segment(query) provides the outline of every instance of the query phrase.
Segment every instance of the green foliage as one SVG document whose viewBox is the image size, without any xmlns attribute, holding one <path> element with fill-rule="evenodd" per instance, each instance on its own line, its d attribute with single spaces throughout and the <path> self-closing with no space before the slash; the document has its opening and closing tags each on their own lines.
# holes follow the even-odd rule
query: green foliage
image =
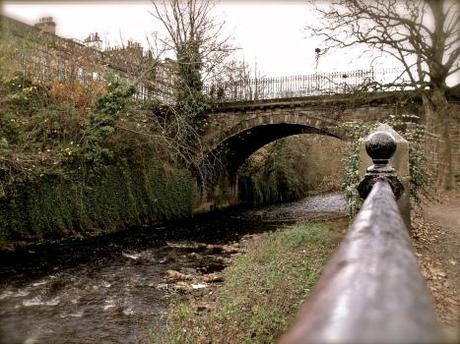
<svg viewBox="0 0 460 344">
<path fill-rule="evenodd" d="M 121 132 L 115 129 L 120 122 L 120 113 L 127 115 L 122 119 L 134 129 L 148 119 L 144 116 L 128 116 L 134 87 L 116 77 L 110 78 L 106 90 L 94 87 L 92 97 L 88 97 L 88 90 L 77 83 L 65 84 L 37 83 L 18 73 L 13 78 L 0 80 L 0 92 L 5 105 L 0 109 L 0 241 L 3 248 L 23 242 L 30 243 L 64 238 L 74 236 L 84 236 L 113 231 L 124 227 L 187 216 L 191 212 L 192 184 L 190 173 L 172 167 L 166 162 L 159 163 L 155 158 L 155 147 L 141 135 L 142 143 L 136 132 Z"/>
<path fill-rule="evenodd" d="M 39 154 L 45 154 L 47 160 L 53 159 L 58 161 L 63 147 L 80 142 L 83 130 L 87 124 L 87 108 L 92 105 L 94 95 L 90 96 L 90 89 L 76 83 L 66 84 L 50 82 L 46 84 L 40 81 L 34 81 L 24 74 L 16 73 L 10 78 L 0 78 L 0 96 L 3 102 L 0 111 L 0 137 L 4 137 L 8 142 L 12 153 L 16 155 L 29 155 L 28 160 L 35 158 L 37 164 L 44 160 Z"/>
<path fill-rule="evenodd" d="M 95 107 L 89 112 L 89 127 L 84 136 L 83 153 L 83 158 L 89 162 L 98 164 L 106 162 L 113 158 L 113 152 L 104 144 L 108 136 L 115 131 L 115 122 L 120 111 L 124 109 L 132 97 L 135 92 L 134 86 L 123 80 L 115 76 L 109 76 L 107 80 L 107 92 L 96 99 Z"/>
<path fill-rule="evenodd" d="M 423 148 L 423 142 L 426 135 L 426 130 L 424 126 L 419 123 L 420 118 L 416 115 L 402 113 L 397 115 L 390 115 L 385 122 L 389 125 L 408 141 L 409 145 L 409 163 L 410 185 L 410 197 L 412 201 L 418 203 L 420 199 L 420 194 L 428 195 L 428 189 L 431 184 L 431 178 L 426 167 L 426 160 Z M 361 140 L 377 128 L 379 123 L 372 122 L 364 123 L 351 122 L 344 124 L 352 138 L 348 151 L 344 159 L 345 171 L 344 183 L 342 188 L 347 202 L 348 211 L 350 216 L 355 216 L 361 207 L 362 201 L 356 189 L 360 181 L 359 169 L 360 165 L 360 150 Z"/>
<path fill-rule="evenodd" d="M 357 191 L 357 187 L 360 181 L 359 170 L 360 157 L 359 152 L 359 143 L 350 143 L 348 151 L 346 157 L 344 160 L 345 168 L 345 174 L 343 186 L 343 191 L 345 198 L 349 215 L 352 217 L 355 216 L 361 207 L 363 202 Z"/>
<path fill-rule="evenodd" d="M 420 117 L 416 115 L 404 113 L 398 116 L 390 115 L 387 123 L 395 129 L 402 136 L 409 142 L 409 163 L 410 183 L 411 187 L 410 192 L 410 197 L 414 202 L 419 203 L 421 194 L 422 195 L 428 196 L 430 192 L 429 189 L 432 184 L 433 177 L 431 176 L 427 167 L 427 163 L 426 156 L 423 145 L 425 139 L 428 134 L 425 126 L 420 123 Z"/>
<path fill-rule="evenodd" d="M 95 103 L 88 94 L 90 89 L 78 83 L 59 83 L 34 81 L 24 74 L 16 73 L 8 78 L 4 77 L 0 78 L 0 95 L 4 103 L 0 111 L 0 138 L 1 142 L 0 171 L 8 171 L 0 175 L 0 185 L 4 189 L 15 183 L 35 177 L 43 173 L 70 173 L 66 165 L 78 160 L 89 163 L 100 163 L 108 156 L 112 157 L 113 153 L 106 143 L 107 135 L 113 131 L 117 113 L 122 109 L 129 100 L 133 92 L 133 87 L 124 82 L 112 77 L 105 93 L 98 96 Z"/>
<path fill-rule="evenodd" d="M 206 313 L 195 313 L 186 301 L 175 305 L 169 316 L 166 333 L 156 332 L 151 341 L 155 343 L 208 343 L 210 338 L 216 343 L 274 343 L 291 323 L 300 304 L 317 282 L 324 266 L 339 241 L 339 223 L 327 224 L 311 223 L 263 234 L 249 244 L 244 254 L 237 256 L 230 266 L 224 270 L 224 284 L 216 290 L 215 303 L 211 311 Z"/>
<path fill-rule="evenodd" d="M 6 79 L 0 76 L 0 97 L 2 100 L 2 106 L 0 109 L 0 136 L 6 139 L 10 145 L 25 145 L 33 140 L 33 133 L 29 133 L 34 127 L 31 123 L 31 119 L 35 116 L 37 112 L 47 106 L 50 100 L 47 89 L 41 86 L 33 83 L 23 75 L 19 73 L 15 73 L 10 79 Z"/>
<path fill-rule="evenodd" d="M 343 159 L 343 164 L 345 167 L 345 173 L 342 188 L 347 205 L 349 215 L 352 217 L 356 215 L 362 205 L 362 201 L 357 190 L 357 187 L 361 181 L 359 172 L 360 162 L 360 151 L 361 139 L 365 137 L 373 131 L 378 125 L 377 123 L 348 122 L 344 123 L 344 127 L 351 137 L 351 141 L 348 145 L 348 149 Z"/>
<path fill-rule="evenodd" d="M 6 138 L 2 137 L 0 137 L 0 152 L 3 151 L 7 150 L 9 146 L 8 141 Z"/>
<path fill-rule="evenodd" d="M 0 241 L 12 245 L 22 242 L 28 243 L 60 239 L 75 236 L 87 236 L 118 230 L 125 227 L 179 218 L 190 215 L 192 200 L 192 176 L 186 171 L 180 170 L 166 171 L 155 161 L 151 160 L 137 165 L 120 160 L 117 164 L 90 168 L 73 169 L 64 173 L 48 173 L 40 175 L 30 175 L 23 179 L 15 181 L 0 198 Z"/>
<path fill-rule="evenodd" d="M 289 141 L 281 139 L 266 147 L 265 151 L 259 153 L 259 161 L 253 159 L 245 164 L 240 171 L 240 177 L 243 195 L 241 196 L 248 204 L 255 205 L 267 204 L 298 199 L 305 195 L 306 189 L 306 182 L 304 176 L 298 168 L 298 154 L 289 145 Z"/>
<path fill-rule="evenodd" d="M 194 130 L 199 130 L 206 120 L 209 106 L 206 96 L 202 91 L 203 87 L 202 72 L 203 64 L 201 60 L 200 48 L 197 42 L 191 41 L 183 43 L 183 46 L 177 47 L 176 56 L 177 54 L 177 74 L 178 78 L 176 88 L 176 104 L 178 113 L 186 118 L 188 122 Z"/>
<path fill-rule="evenodd" d="M 258 205 L 299 199 L 312 192 L 327 192 L 339 189 L 342 176 L 342 168 L 339 163 L 342 155 L 342 142 L 336 139 L 320 135 L 299 135 L 278 140 L 262 148 L 250 157 L 239 171 L 239 175 L 241 198 L 251 205 Z"/>
</svg>

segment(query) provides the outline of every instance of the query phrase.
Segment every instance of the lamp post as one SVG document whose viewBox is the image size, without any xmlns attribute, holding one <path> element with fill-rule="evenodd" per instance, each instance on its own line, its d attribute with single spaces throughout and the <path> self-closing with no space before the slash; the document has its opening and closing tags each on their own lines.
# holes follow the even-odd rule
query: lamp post
<svg viewBox="0 0 460 344">
<path fill-rule="evenodd" d="M 319 58 L 320 57 L 321 49 L 317 47 L 316 49 L 315 47 L 315 67 L 316 73 L 318 72 Z"/>
<path fill-rule="evenodd" d="M 316 49 L 315 47 L 315 59 L 316 63 L 315 64 L 315 89 L 319 95 L 320 92 L 319 89 L 318 74 L 319 56 L 320 58 L 321 49 L 317 47 Z"/>
<path fill-rule="evenodd" d="M 343 82 L 343 93 L 346 93 L 347 89 L 347 80 L 348 76 L 347 74 L 343 74 L 342 77 L 344 81 Z"/>
</svg>

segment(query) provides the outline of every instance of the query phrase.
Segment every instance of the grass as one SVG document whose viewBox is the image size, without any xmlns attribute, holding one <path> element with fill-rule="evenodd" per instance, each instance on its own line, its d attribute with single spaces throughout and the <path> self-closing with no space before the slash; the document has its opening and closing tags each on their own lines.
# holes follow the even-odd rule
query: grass
<svg viewBox="0 0 460 344">
<path fill-rule="evenodd" d="M 174 305 L 168 317 L 166 329 L 151 335 L 151 343 L 273 343 L 284 333 L 295 316 L 300 304 L 307 296 L 316 283 L 325 264 L 337 246 L 345 223 L 333 223 L 311 223 L 295 226 L 258 236 L 247 244 L 245 253 L 238 255 L 233 262 L 224 272 L 225 281 L 210 301 L 213 306 L 209 312 L 195 312 L 189 301 L 180 301 Z"/>
</svg>

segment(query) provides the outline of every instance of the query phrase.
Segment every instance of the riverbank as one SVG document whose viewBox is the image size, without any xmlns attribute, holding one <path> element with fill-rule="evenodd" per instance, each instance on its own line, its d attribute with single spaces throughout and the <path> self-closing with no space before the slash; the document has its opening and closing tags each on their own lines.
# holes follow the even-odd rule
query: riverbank
<svg viewBox="0 0 460 344">
<path fill-rule="evenodd" d="M 50 80 L 44 83 L 28 75 L 14 73 L 0 76 L 0 96 L 4 101 L 0 118 L 0 252 L 27 249 L 30 245 L 54 243 L 71 239 L 85 239 L 109 234 L 123 229 L 156 224 L 191 217 L 192 212 L 208 206 L 200 204 L 202 198 L 193 175 L 196 170 L 195 164 L 206 151 L 196 133 L 200 131 L 184 118 L 174 115 L 155 99 L 139 102 L 132 98 L 136 88 L 113 74 L 105 81 L 83 84 L 64 81 Z M 330 162 L 331 153 L 342 156 L 340 149 L 342 143 L 338 141 L 331 145 L 325 144 L 334 138 L 306 137 L 288 138 L 273 144 L 260 154 L 257 166 L 264 169 L 255 177 L 256 183 L 239 198 L 252 206 L 283 201 L 292 201 L 306 196 L 310 190 L 331 191 L 340 189 L 341 169 Z M 206 185 L 218 190 L 209 203 L 228 203 L 226 186 Z M 332 160 L 339 164 L 340 158 Z"/>
<path fill-rule="evenodd" d="M 280 228 L 273 232 L 253 235 L 240 242 L 239 252 L 219 277 L 220 284 L 207 293 L 195 294 L 192 287 L 174 300 L 172 310 L 167 314 L 166 327 L 152 328 L 151 343 L 243 343 L 247 342 L 258 343 L 266 343 L 275 342 L 278 337 L 282 335 L 292 321 L 300 304 L 304 300 L 318 280 L 323 268 L 335 250 L 348 224 L 348 218 L 340 217 L 332 220 L 327 216 L 320 220 L 302 222 L 296 225 Z"/>
<path fill-rule="evenodd" d="M 43 83 L 28 75 L 14 73 L 8 76 L 0 75 L 0 96 L 3 100 L 0 118 L 0 251 L 13 250 L 31 245 L 77 238 L 81 239 L 110 233 L 127 228 L 183 218 L 191 215 L 194 182 L 190 171 L 178 163 L 172 151 L 168 150 L 165 143 L 166 135 L 153 137 L 162 129 L 155 123 L 159 109 L 153 102 L 134 102 L 135 87 L 119 77 L 109 75 L 103 83 L 82 84 L 53 81 Z"/>
<path fill-rule="evenodd" d="M 153 159 L 140 162 L 121 160 L 116 163 L 96 167 L 82 166 L 70 166 L 65 172 L 55 173 L 51 171 L 40 175 L 29 175 L 22 180 L 11 185 L 0 199 L 0 251 L 10 251 L 36 244 L 53 242 L 74 238 L 81 239 L 107 234 L 127 228 L 179 219 L 191 216 L 193 193 L 193 179 L 188 171 L 175 168 L 166 169 Z"/>
<path fill-rule="evenodd" d="M 154 323 L 163 329 L 172 301 L 179 295 L 203 296 L 215 291 L 222 283 L 222 270 L 228 266 L 252 237 L 257 243 L 258 233 L 269 232 L 291 225 L 296 221 L 309 222 L 322 222 L 344 216 L 345 206 L 343 198 L 338 193 L 308 198 L 302 201 L 251 210 L 240 210 L 234 209 L 198 216 L 190 220 L 158 226 L 143 226 L 98 237 L 37 246 L 23 250 L 0 255 L 0 343 L 17 343 L 32 342 L 38 344 L 57 343 L 76 344 L 93 343 L 97 341 L 128 344 L 148 343 Z M 322 212 L 328 208 L 335 209 L 334 214 Z"/>
</svg>

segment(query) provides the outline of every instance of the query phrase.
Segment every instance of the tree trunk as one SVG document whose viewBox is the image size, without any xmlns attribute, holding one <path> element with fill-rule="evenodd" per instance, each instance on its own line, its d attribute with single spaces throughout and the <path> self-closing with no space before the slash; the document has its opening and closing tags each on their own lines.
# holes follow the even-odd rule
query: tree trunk
<svg viewBox="0 0 460 344">
<path fill-rule="evenodd" d="M 450 115 L 451 108 L 446 98 L 445 93 L 440 89 L 436 88 L 427 95 L 422 96 L 426 119 L 427 131 L 434 136 L 434 152 L 432 147 L 427 152 L 428 165 L 433 169 L 433 174 L 436 179 L 436 186 L 442 190 L 449 190 L 454 187 L 453 164 L 452 159 L 451 142 L 449 133 Z M 427 140 L 433 140 L 430 136 Z"/>
</svg>

